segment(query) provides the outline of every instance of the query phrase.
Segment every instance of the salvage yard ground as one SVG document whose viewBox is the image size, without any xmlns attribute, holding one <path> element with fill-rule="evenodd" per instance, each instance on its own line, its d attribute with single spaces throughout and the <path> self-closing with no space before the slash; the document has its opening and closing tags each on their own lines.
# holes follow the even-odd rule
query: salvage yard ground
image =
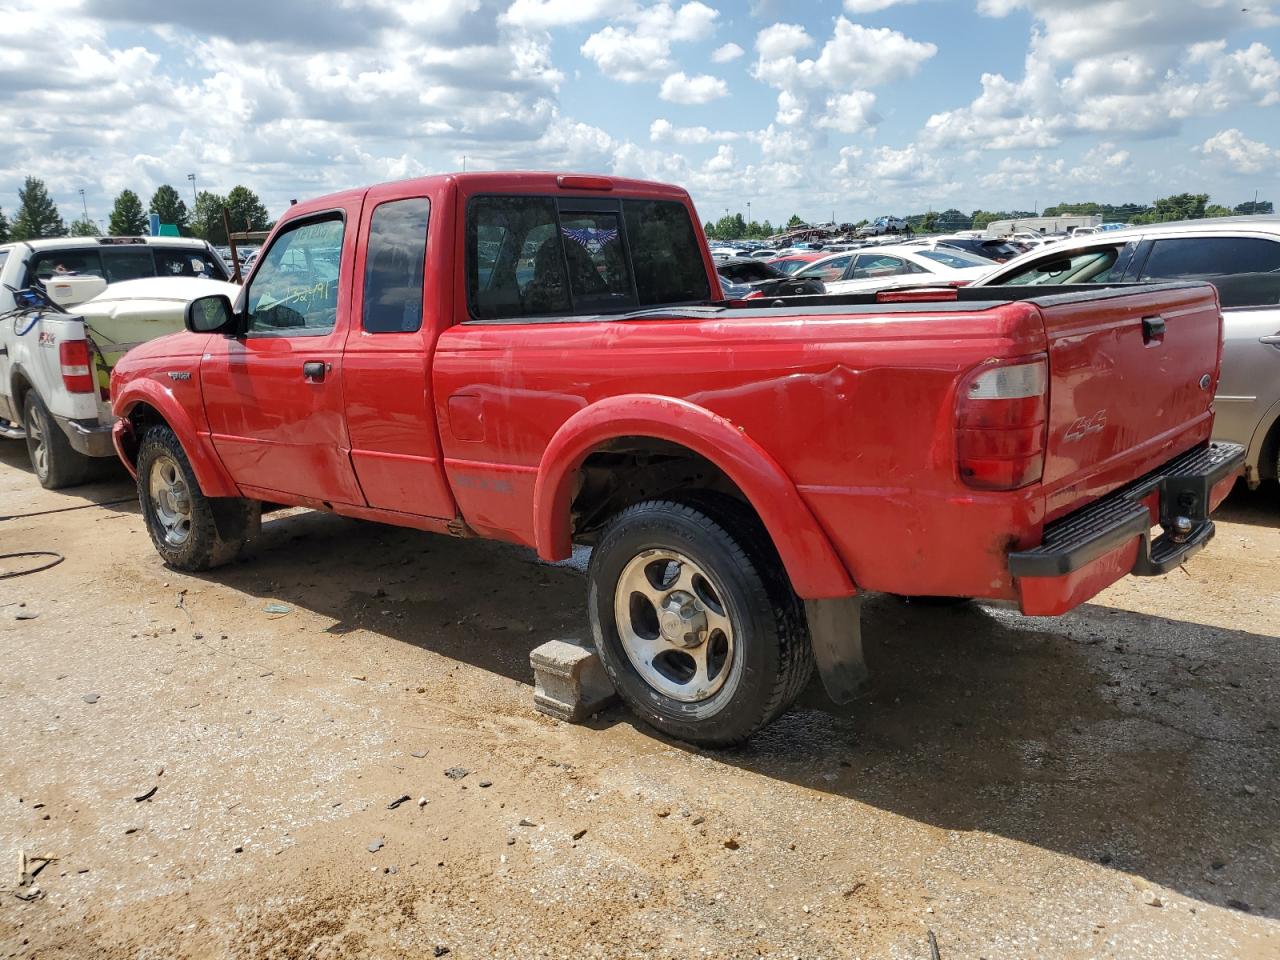
<svg viewBox="0 0 1280 960">
<path fill-rule="evenodd" d="M 0 442 L 0 551 L 59 550 L 67 560 L 50 571 L 0 582 L 0 957 L 675 957 L 927 958 L 932 930 L 942 958 L 1266 958 L 1280 953 L 1280 493 L 1237 491 L 1222 509 L 1217 539 L 1185 568 L 1161 579 L 1125 581 L 1062 620 L 1027 619 L 996 605 L 940 610 L 875 596 L 865 614 L 874 688 L 850 708 L 831 707 L 815 680 L 795 710 L 739 751 L 702 752 L 659 737 L 614 707 L 585 728 L 559 724 L 533 713 L 529 650 L 548 639 L 583 635 L 585 580 L 577 568 L 541 565 L 528 551 L 489 542 L 462 542 L 299 510 L 271 516 L 247 562 L 193 577 L 160 566 L 124 478 L 58 494 L 37 487 L 18 444 Z M 19 856 L 56 856 L 32 880 L 19 888 Z"/>
</svg>

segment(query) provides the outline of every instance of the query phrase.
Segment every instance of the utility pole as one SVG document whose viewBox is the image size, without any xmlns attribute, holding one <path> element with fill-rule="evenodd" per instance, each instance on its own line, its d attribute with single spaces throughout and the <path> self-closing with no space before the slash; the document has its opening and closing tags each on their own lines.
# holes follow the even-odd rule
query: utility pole
<svg viewBox="0 0 1280 960">
<path fill-rule="evenodd" d="M 193 195 L 193 208 L 192 213 L 194 217 L 194 204 L 198 202 L 198 198 L 196 186 L 196 175 L 193 173 L 189 173 L 186 178 L 192 183 Z"/>
<path fill-rule="evenodd" d="M 88 221 L 86 193 L 84 188 L 79 188 L 78 192 L 82 201 L 82 207 L 85 221 Z"/>
</svg>

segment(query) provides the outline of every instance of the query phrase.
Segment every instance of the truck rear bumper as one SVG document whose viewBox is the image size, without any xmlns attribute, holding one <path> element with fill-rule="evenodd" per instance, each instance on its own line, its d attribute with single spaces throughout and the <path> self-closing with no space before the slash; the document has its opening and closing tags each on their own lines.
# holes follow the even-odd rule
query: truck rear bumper
<svg viewBox="0 0 1280 960">
<path fill-rule="evenodd" d="M 77 420 L 54 415 L 54 418 L 75 451 L 90 457 L 110 457 L 116 455 L 112 440 L 112 430 L 110 426 L 103 426 L 96 421 Z"/>
<path fill-rule="evenodd" d="M 1180 455 L 1134 483 L 1046 526 L 1040 546 L 1008 554 L 1009 568 L 1016 581 L 1022 612 L 1031 615 L 1057 615 L 1083 602 L 1127 574 L 1150 576 L 1166 574 L 1204 547 L 1216 532 L 1209 513 L 1224 499 L 1244 465 L 1245 449 L 1236 443 L 1212 443 Z M 1153 539 L 1150 530 L 1159 523 L 1165 531 Z"/>
</svg>

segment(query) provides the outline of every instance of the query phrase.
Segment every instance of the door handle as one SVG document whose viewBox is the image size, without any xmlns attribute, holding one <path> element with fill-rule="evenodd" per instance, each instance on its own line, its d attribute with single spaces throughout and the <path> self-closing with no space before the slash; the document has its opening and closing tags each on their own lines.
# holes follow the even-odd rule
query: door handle
<svg viewBox="0 0 1280 960">
<path fill-rule="evenodd" d="M 304 363 L 302 369 L 303 377 L 306 382 L 315 383 L 323 381 L 331 364 L 319 361 L 309 361 Z"/>
<path fill-rule="evenodd" d="M 1158 343 L 1163 342 L 1166 330 L 1166 322 L 1162 316 L 1143 317 L 1142 326 L 1144 344 Z"/>
<path fill-rule="evenodd" d="M 1280 347 L 1280 334 L 1275 335 L 1265 336 L 1259 338 L 1259 343 Z"/>
</svg>

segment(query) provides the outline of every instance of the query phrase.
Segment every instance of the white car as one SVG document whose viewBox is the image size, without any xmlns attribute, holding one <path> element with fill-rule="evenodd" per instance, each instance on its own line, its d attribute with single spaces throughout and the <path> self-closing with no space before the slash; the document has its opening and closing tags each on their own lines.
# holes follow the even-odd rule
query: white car
<svg viewBox="0 0 1280 960">
<path fill-rule="evenodd" d="M 990 273 L 991 261 L 959 250 L 896 245 L 891 247 L 871 247 L 831 255 L 816 261 L 793 274 L 796 278 L 813 277 L 823 280 L 829 294 L 871 291 L 890 286 L 947 283 L 958 281 L 969 282 Z"/>
<path fill-rule="evenodd" d="M 1217 287 L 1222 308 L 1224 341 L 1221 371 L 1215 402 L 1214 438 L 1246 445 L 1245 480 L 1254 488 L 1263 480 L 1280 476 L 1280 216 L 1263 215 L 1203 219 L 1083 233 L 992 268 L 975 285 L 1073 285 L 1205 280 Z M 1178 337 L 1178 317 L 1168 317 L 1167 337 Z M 1133 317 L 1135 325 L 1152 318 Z"/>
</svg>

